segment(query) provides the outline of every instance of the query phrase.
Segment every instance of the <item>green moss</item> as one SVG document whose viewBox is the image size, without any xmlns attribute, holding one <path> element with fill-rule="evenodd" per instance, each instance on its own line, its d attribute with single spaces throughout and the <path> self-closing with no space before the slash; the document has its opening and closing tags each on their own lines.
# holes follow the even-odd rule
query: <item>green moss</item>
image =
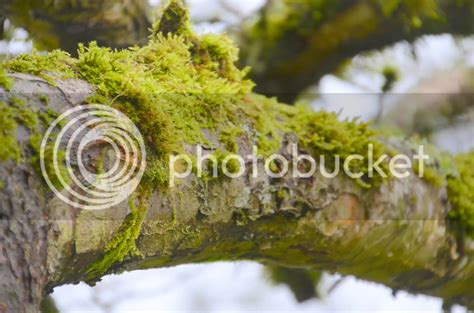
<svg viewBox="0 0 474 313">
<path fill-rule="evenodd" d="M 4 161 L 13 160 L 17 162 L 20 160 L 20 149 L 17 143 L 16 136 L 16 131 L 17 125 L 15 121 L 15 110 L 3 102 L 0 102 L 0 161 Z"/>
<path fill-rule="evenodd" d="M 346 4 L 340 0 L 319 0 L 303 1 L 283 0 L 274 2 L 268 6 L 267 5 L 265 18 L 260 20 L 258 24 L 254 26 L 253 33 L 255 40 L 260 40 L 264 37 L 267 45 L 279 39 L 283 38 L 291 32 L 297 38 L 307 36 L 310 32 L 319 27 L 322 23 L 342 10 Z"/>
<path fill-rule="evenodd" d="M 59 309 L 58 309 L 54 300 L 51 295 L 47 295 L 42 301 L 40 307 L 40 312 L 43 313 L 60 313 Z"/>
<path fill-rule="evenodd" d="M 106 273 L 112 265 L 123 262 L 128 256 L 141 256 L 140 252 L 137 248 L 136 241 L 140 234 L 142 224 L 147 212 L 147 207 L 141 204 L 137 208 L 135 204 L 135 200 L 132 196 L 129 201 L 129 206 L 131 211 L 124 220 L 120 228 L 117 232 L 112 240 L 105 247 L 103 256 L 89 267 L 86 272 L 85 280 L 91 282 Z"/>
<path fill-rule="evenodd" d="M 237 137 L 243 135 L 242 129 L 251 122 L 255 131 L 249 138 L 257 141 L 260 155 L 266 156 L 277 152 L 281 147 L 284 132 L 294 132 L 298 137 L 302 147 L 315 156 L 324 155 L 331 167 L 331 157 L 338 153 L 343 159 L 351 154 L 367 155 L 367 144 L 374 143 L 376 156 L 382 152 L 382 146 L 374 139 L 375 135 L 366 124 L 355 121 L 340 121 L 335 114 L 324 112 L 314 112 L 308 108 L 295 108 L 280 104 L 276 100 L 250 94 L 254 84 L 245 79 L 246 70 L 239 70 L 234 64 L 237 59 L 237 50 L 229 40 L 222 36 L 212 35 L 197 36 L 190 31 L 189 18 L 180 1 L 173 0 L 164 11 L 162 20 L 155 25 L 153 35 L 145 47 L 120 50 L 99 47 L 96 43 L 79 46 L 77 60 L 59 51 L 46 55 L 34 54 L 21 56 L 3 64 L 10 70 L 41 75 L 57 72 L 62 76 L 76 77 L 87 81 L 96 87 L 97 92 L 93 100 L 116 107 L 129 116 L 142 132 L 148 148 L 147 168 L 143 182 L 152 187 L 168 184 L 168 156 L 174 153 L 182 153 L 184 144 L 205 144 L 217 149 L 208 139 L 205 133 L 217 134 L 225 150 L 231 152 L 238 152 Z M 351 163 L 352 170 L 367 173 L 367 166 L 355 161 Z M 328 2 L 320 2 L 317 6 L 331 6 Z M 41 120 L 48 121 L 48 116 L 40 113 Z"/>
<path fill-rule="evenodd" d="M 14 72 L 27 73 L 41 77 L 50 83 L 54 85 L 54 79 L 53 75 L 58 75 L 61 77 L 72 77 L 73 75 L 70 66 L 75 60 L 70 57 L 68 53 L 59 50 L 55 50 L 47 54 L 42 54 L 36 51 L 26 54 L 22 54 L 12 59 L 8 59 L 3 62 L 2 66 L 7 69 Z"/>
<path fill-rule="evenodd" d="M 316 112 L 309 107 L 301 106 L 291 107 L 277 103 L 274 99 L 267 99 L 263 97 L 257 96 L 256 103 L 246 111 L 253 118 L 254 126 L 257 131 L 259 154 L 266 156 L 278 152 L 283 141 L 282 134 L 290 132 L 297 135 L 299 147 L 313 156 L 318 162 L 320 156 L 325 156 L 326 165 L 332 170 L 335 165 L 335 154 L 340 157 L 341 163 L 351 155 L 358 154 L 367 157 L 369 144 L 374 145 L 374 160 L 378 159 L 382 154 L 387 153 L 387 149 L 376 139 L 377 133 L 371 128 L 369 124 L 360 122 L 356 119 L 350 120 L 340 120 L 337 114 L 323 111 Z M 363 187 L 370 187 L 373 183 L 377 184 L 381 182 L 381 178 L 375 171 L 373 180 L 368 179 L 369 170 L 366 158 L 364 161 L 354 160 L 349 167 L 352 172 L 364 172 L 363 180 L 357 180 Z M 381 167 L 388 174 L 386 163 L 382 163 Z"/>
<path fill-rule="evenodd" d="M 49 102 L 49 97 L 47 95 L 41 94 L 37 96 L 39 97 L 37 98 L 41 101 L 40 102 L 47 106 L 48 106 Z"/>
<path fill-rule="evenodd" d="M 270 99 L 260 95 L 250 94 L 244 100 L 248 104 L 242 108 L 245 112 L 245 115 L 249 117 L 253 127 L 256 131 L 253 138 L 256 140 L 258 148 L 258 154 L 261 156 L 266 157 L 277 152 L 281 146 L 282 140 L 282 131 L 289 131 L 288 127 L 284 127 L 284 126 L 288 120 L 286 112 L 291 112 L 295 110 L 286 105 L 279 104 L 275 98 Z M 279 121 L 281 123 L 276 123 L 275 121 Z"/>
<path fill-rule="evenodd" d="M 217 73 L 222 77 L 231 81 L 241 81 L 251 69 L 247 68 L 241 70 L 237 69 L 233 64 L 238 61 L 238 54 L 239 52 L 236 46 L 228 37 L 212 34 L 206 34 L 201 37 L 199 41 L 195 42 L 194 48 L 196 49 L 197 53 L 194 61 L 196 65 L 206 67 L 207 69 Z"/>
<path fill-rule="evenodd" d="M 30 108 L 24 99 L 16 97 L 12 97 L 10 100 L 11 105 L 15 113 L 15 120 L 22 125 L 31 130 L 35 129 L 39 123 L 37 114 Z"/>
<path fill-rule="evenodd" d="M 243 135 L 243 131 L 239 128 L 231 124 L 226 127 L 224 127 L 221 131 L 219 135 L 219 141 L 223 146 L 226 150 L 232 153 L 238 153 L 238 149 L 239 149 L 236 139 L 242 135 Z"/>
<path fill-rule="evenodd" d="M 424 161 L 424 171 L 421 178 L 425 181 L 436 187 L 445 187 L 447 184 L 447 177 L 452 176 L 456 176 L 457 170 L 451 155 L 446 152 L 440 151 L 426 140 L 427 139 L 412 138 L 411 141 L 414 151 L 418 150 L 419 146 L 423 146 L 426 154 L 430 156 L 430 159 Z M 414 170 L 415 174 L 420 175 L 419 162 L 414 162 Z"/>
<path fill-rule="evenodd" d="M 68 171 L 66 166 L 65 151 L 61 150 L 57 151 L 57 161 L 59 172 L 59 176 L 54 167 L 54 141 L 47 143 L 44 152 L 44 160 L 45 170 L 53 186 L 58 190 L 62 190 L 64 187 L 59 178 L 62 177 L 66 185 L 71 183 L 71 178 Z M 43 136 L 42 134 L 32 134 L 29 139 L 29 144 L 33 151 L 30 161 L 33 167 L 38 174 L 42 176 L 42 173 L 40 163 L 40 149 Z"/>
<path fill-rule="evenodd" d="M 145 176 L 153 184 L 167 183 L 167 179 L 161 175 L 168 172 L 167 159 L 171 153 L 182 152 L 182 143 L 207 143 L 203 131 L 204 127 L 215 133 L 224 125 L 232 121 L 234 116 L 233 112 L 241 99 L 241 93 L 250 92 L 251 84 L 246 81 L 231 81 L 224 79 L 210 69 L 198 66 L 192 63 L 191 44 L 181 37 L 171 35 L 166 37 L 159 34 L 146 46 L 140 49 L 114 51 L 92 44 L 88 47 L 80 46 L 77 67 L 79 76 L 97 86 L 99 93 L 109 98 L 115 98 L 116 105 L 130 117 L 139 127 L 150 149 L 148 170 Z"/>
<path fill-rule="evenodd" d="M 214 151 L 212 155 L 217 159 L 218 167 L 218 175 L 220 176 L 224 174 L 223 171 L 224 165 L 223 161 L 229 156 L 233 154 L 231 153 L 230 152 L 219 149 L 215 151 Z M 232 159 L 229 159 L 226 165 L 227 171 L 231 174 L 235 174 L 239 172 L 240 170 L 240 165 L 239 161 L 234 158 L 230 158 Z"/>
<path fill-rule="evenodd" d="M 162 7 L 161 18 L 155 22 L 152 28 L 152 32 L 154 35 L 161 34 L 165 35 L 171 34 L 175 34 L 187 37 L 188 36 L 194 36 L 191 29 L 191 24 L 189 14 L 182 0 L 169 0 L 167 4 Z"/>
<path fill-rule="evenodd" d="M 386 17 L 392 17 L 396 15 L 401 18 L 406 22 L 407 27 L 412 27 L 417 28 L 421 27 L 423 22 L 422 20 L 427 18 L 434 19 L 439 18 L 439 13 L 438 2 L 435 0 L 419 0 L 415 1 L 411 0 L 374 0 L 374 2 L 381 6 L 382 11 Z"/>
<path fill-rule="evenodd" d="M 13 84 L 11 78 L 8 77 L 7 74 L 6 70 L 4 68 L 0 68 L 0 87 L 8 91 L 10 90 Z"/>
<path fill-rule="evenodd" d="M 448 176 L 448 196 L 452 206 L 452 210 L 447 214 L 450 221 L 459 226 L 472 236 L 474 235 L 474 156 L 474 151 L 469 153 L 461 155 L 456 158 L 456 163 L 459 175 L 453 176 Z"/>
<path fill-rule="evenodd" d="M 38 112 L 38 117 L 43 124 L 46 125 L 51 125 L 52 123 L 58 116 L 57 112 L 54 111 L 50 109 L 45 110 L 47 111 L 42 111 Z"/>
</svg>

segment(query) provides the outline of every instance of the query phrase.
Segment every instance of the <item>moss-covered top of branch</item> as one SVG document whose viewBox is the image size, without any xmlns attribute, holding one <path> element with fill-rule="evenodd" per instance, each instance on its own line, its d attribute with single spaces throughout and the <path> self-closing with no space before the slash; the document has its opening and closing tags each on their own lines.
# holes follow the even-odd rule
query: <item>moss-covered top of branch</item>
<svg viewBox="0 0 474 313">
<path fill-rule="evenodd" d="M 342 158 L 352 154 L 366 155 L 369 142 L 375 145 L 375 159 L 386 150 L 375 138 L 376 134 L 367 124 L 352 120 L 340 121 L 335 113 L 315 112 L 309 108 L 284 106 L 275 100 L 252 94 L 253 83 L 245 78 L 247 71 L 238 69 L 234 64 L 237 59 L 237 48 L 224 36 L 210 35 L 197 36 L 192 31 L 185 11 L 178 6 L 181 1 L 173 0 L 169 9 L 164 11 L 162 20 L 155 24 L 155 31 L 145 47 L 120 50 L 99 47 L 96 43 L 79 46 L 77 59 L 64 52 L 54 51 L 45 55 L 36 53 L 26 54 L 3 62 L 0 76 L 4 89 L 11 85 L 2 70 L 30 73 L 44 78 L 52 84 L 57 76 L 85 79 L 96 88 L 96 95 L 89 101 L 111 105 L 126 113 L 137 125 L 143 134 L 149 150 L 145 182 L 153 187 L 168 184 L 168 159 L 170 154 L 183 152 L 183 144 L 204 144 L 214 149 L 226 152 L 238 152 L 237 137 L 248 136 L 258 144 L 261 154 L 272 154 L 281 148 L 284 133 L 292 132 L 296 134 L 301 147 L 313 155 L 323 155 L 331 157 L 338 154 Z M 0 123 L 0 137 L 2 142 L 14 143 L 16 123 Z M 451 192 L 456 208 L 470 208 L 468 200 Z M 353 171 L 369 172 L 366 163 L 353 161 L 351 165 Z M 220 138 L 220 143 L 209 142 L 208 133 Z M 0 154 L 1 159 L 18 159 L 18 155 Z M 361 185 L 370 186 L 374 181 L 363 181 Z M 458 209 L 462 219 L 466 217 L 462 209 Z M 171 19 L 174 14 L 178 16 L 177 24 Z M 3 110 L 10 111 L 4 104 Z M 457 187 L 450 190 L 461 190 Z"/>
<path fill-rule="evenodd" d="M 310 108 L 290 107 L 278 103 L 274 100 L 252 94 L 253 83 L 245 78 L 247 70 L 239 70 L 234 64 L 237 59 L 237 49 L 227 37 L 208 34 L 199 37 L 193 33 L 186 18 L 180 19 L 180 27 L 170 22 L 168 13 L 180 14 L 176 6 L 180 1 L 171 1 L 171 13 L 165 10 L 163 20 L 156 24 L 154 33 L 145 47 L 120 50 L 103 48 L 94 43 L 79 46 L 78 57 L 73 58 L 63 51 L 55 51 L 45 55 L 33 53 L 5 61 L 2 66 L 12 72 L 26 72 L 41 76 L 52 83 L 57 75 L 84 79 L 96 87 L 97 95 L 89 101 L 112 105 L 123 111 L 139 126 L 150 150 L 146 180 L 154 186 L 168 183 L 168 158 L 170 154 L 183 152 L 183 144 L 202 144 L 231 152 L 237 152 L 236 138 L 242 135 L 243 125 L 252 126 L 251 139 L 258 143 L 261 154 L 272 154 L 280 149 L 284 132 L 295 132 L 308 152 L 333 156 L 337 154 L 343 156 L 357 153 L 365 156 L 368 143 L 374 142 L 378 153 L 382 151 L 381 145 L 374 141 L 375 134 L 366 124 L 355 121 L 339 121 L 335 114 L 324 112 L 313 112 Z M 204 129 L 220 138 L 223 147 L 214 147 L 205 134 Z M 353 170 L 368 172 L 363 162 L 352 162 Z M 166 35 L 160 31 L 164 26 L 167 31 Z"/>
</svg>

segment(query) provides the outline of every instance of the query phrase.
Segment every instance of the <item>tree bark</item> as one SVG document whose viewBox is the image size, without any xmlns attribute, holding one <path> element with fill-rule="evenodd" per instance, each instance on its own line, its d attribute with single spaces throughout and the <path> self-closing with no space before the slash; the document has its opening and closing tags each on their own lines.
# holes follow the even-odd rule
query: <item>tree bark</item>
<svg viewBox="0 0 474 313">
<path fill-rule="evenodd" d="M 1 243 L 2 249 L 0 303 L 4 312 L 34 312 L 44 295 L 56 286 L 83 281 L 93 284 L 106 274 L 189 263 L 217 261 L 253 260 L 261 263 L 334 272 L 380 283 L 394 289 L 439 297 L 449 304 L 455 303 L 474 308 L 474 261 L 474 247 L 472 239 L 459 237 L 446 224 L 446 212 L 451 208 L 445 187 L 438 187 L 413 175 L 405 180 L 392 179 L 378 187 L 366 190 L 353 180 L 341 175 L 331 180 L 318 174 L 308 179 L 297 179 L 289 175 L 276 180 L 265 175 L 254 179 L 248 169 L 242 178 L 232 179 L 223 177 L 207 181 L 191 175 L 174 188 L 157 187 L 151 194 L 136 194 L 129 201 L 106 210 L 94 212 L 76 209 L 65 204 L 52 194 L 29 162 L 0 162 L 0 172 L 5 185 L 0 191 L 0 211 L 2 215 Z M 12 92 L 32 91 L 28 104 L 37 111 L 50 110 L 60 112 L 84 102 L 93 92 L 94 87 L 77 79 L 57 79 L 55 88 L 42 79 L 31 75 L 15 74 Z M 284 133 L 279 152 L 291 161 L 291 147 L 301 139 L 291 132 Z M 19 125 L 17 135 L 24 161 L 32 154 L 28 141 L 28 131 Z M 255 142 L 246 136 L 238 140 L 239 154 L 244 156 L 251 151 Z M 276 107 L 261 107 L 257 100 L 246 99 L 246 105 L 262 114 L 271 114 Z M 94 165 L 105 146 L 99 142 L 97 147 L 88 149 L 90 167 Z M 46 93 L 51 99 L 46 109 L 35 96 Z M 251 122 L 256 116 L 243 114 L 242 119 L 248 122 L 248 132 L 255 131 Z M 138 234 L 127 236 L 130 225 L 138 226 Z M 219 134 L 208 134 L 211 142 L 220 143 Z M 385 140 L 387 144 L 405 150 L 401 143 Z M 145 215 L 131 224 L 138 209 Z M 117 249 L 126 250 L 126 254 L 116 258 Z M 263 172 L 263 160 L 259 158 L 257 166 Z M 194 148 L 186 145 L 185 150 L 192 152 Z"/>
</svg>

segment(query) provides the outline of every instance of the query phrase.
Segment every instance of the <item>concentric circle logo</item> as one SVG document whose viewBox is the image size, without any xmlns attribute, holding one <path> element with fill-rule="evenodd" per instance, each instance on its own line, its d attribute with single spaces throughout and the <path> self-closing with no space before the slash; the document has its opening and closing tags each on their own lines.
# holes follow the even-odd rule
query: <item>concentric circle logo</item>
<svg viewBox="0 0 474 313">
<path fill-rule="evenodd" d="M 125 200 L 137 187 L 143 175 L 146 164 L 146 154 L 144 142 L 141 133 L 131 120 L 122 113 L 117 110 L 107 106 L 96 104 L 90 104 L 75 107 L 63 113 L 51 124 L 42 140 L 40 152 L 40 163 L 42 174 L 49 187 L 55 194 L 59 198 L 66 203 L 77 208 L 88 210 L 99 210 L 109 208 Z"/>
</svg>

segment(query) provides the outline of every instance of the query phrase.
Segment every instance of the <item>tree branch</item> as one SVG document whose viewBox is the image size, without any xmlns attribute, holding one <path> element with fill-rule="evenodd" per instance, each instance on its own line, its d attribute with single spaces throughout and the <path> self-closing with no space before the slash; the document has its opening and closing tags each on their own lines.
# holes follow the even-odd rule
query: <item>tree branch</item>
<svg viewBox="0 0 474 313">
<path fill-rule="evenodd" d="M 76 55 L 78 43 L 87 43 L 95 40 L 102 45 L 117 48 L 122 48 L 145 44 L 151 23 L 147 15 L 149 9 L 147 0 L 79 0 L 55 1 L 43 0 L 27 1 L 5 0 L 0 3 L 1 15 L 7 18 L 16 26 L 25 28 L 36 44 L 41 49 L 50 50 L 59 48 Z"/>
<path fill-rule="evenodd" d="M 474 73 L 472 69 L 455 68 L 450 70 L 437 73 L 430 79 L 425 80 L 419 85 L 414 88 L 392 106 L 390 111 L 381 119 L 381 124 L 401 131 L 407 135 L 420 134 L 424 136 L 429 136 L 435 132 L 456 124 L 460 122 L 472 122 L 472 118 L 474 109 L 472 100 L 474 87 L 474 82 L 472 78 Z M 399 113 L 404 111 L 404 115 Z"/>
<path fill-rule="evenodd" d="M 18 219 L 30 218 L 16 208 L 23 207 L 32 196 L 18 196 L 18 191 L 31 194 L 31 189 L 41 199 L 48 199 L 46 205 L 38 205 L 30 208 L 41 225 L 47 225 L 47 261 L 41 259 L 43 269 L 47 270 L 48 283 L 37 284 L 48 290 L 59 285 L 81 281 L 96 282 L 103 274 L 189 263 L 223 260 L 253 260 L 264 263 L 335 272 L 381 283 L 394 289 L 441 297 L 448 303 L 458 303 L 472 308 L 474 271 L 472 239 L 461 240 L 447 228 L 445 220 L 449 204 L 445 187 L 436 187 L 413 176 L 406 180 L 391 180 L 376 188 L 366 189 L 353 180 L 341 175 L 333 180 L 317 175 L 310 179 L 296 179 L 288 175 L 280 179 L 272 179 L 266 176 L 253 179 L 249 170 L 242 178 L 232 179 L 222 177 L 208 181 L 191 176 L 172 189 L 162 187 L 154 188 L 152 194 L 144 193 L 121 205 L 99 212 L 81 211 L 64 204 L 39 185 L 43 184 L 41 178 L 28 163 L 15 164 L 11 161 L 0 165 L 5 188 L 0 190 L 4 229 L 11 229 Z M 60 112 L 83 101 L 68 101 L 59 87 L 52 87 L 40 78 L 29 76 L 15 76 L 16 80 L 13 90 L 20 90 L 33 81 L 37 89 L 34 95 L 47 94 L 50 99 L 48 107 Z M 136 245 L 136 251 L 114 260 L 111 264 L 104 261 L 110 251 L 107 246 L 115 238 L 123 238 L 116 244 Z M 136 208 L 145 209 L 146 215 L 136 237 L 125 237 L 127 221 Z M 290 160 L 289 145 L 302 140 L 293 133 L 285 133 L 278 151 Z M 272 114 L 278 107 L 261 108 L 261 103 L 246 100 L 249 111 L 258 110 L 260 114 Z M 57 82 L 58 86 L 69 86 L 73 89 L 88 90 L 82 81 L 67 80 Z M 243 157 L 255 142 L 245 137 L 238 140 L 240 153 Z M 23 137 L 17 132 L 25 157 L 31 153 L 28 137 Z M 103 148 L 88 150 L 90 166 L 94 166 Z M 15 185 L 28 173 L 30 184 L 39 187 L 29 188 Z M 15 252 L 23 241 L 14 246 L 5 246 L 8 236 L 1 239 L 8 254 Z M 241 115 L 252 132 L 252 115 Z M 31 99 L 31 107 L 42 111 L 48 109 Z M 219 145 L 219 134 L 212 134 L 209 140 Z M 1 295 L 0 300 L 10 308 L 11 303 L 4 299 L 10 295 Z M 13 200 L 19 204 L 10 205 L 12 210 L 5 210 L 5 205 Z M 263 170 L 262 160 L 258 161 L 258 169 Z M 18 287 L 13 285 L 1 290 L 11 290 Z M 83 93 L 79 99 L 84 99 L 91 94 Z M 18 174 L 11 176 L 4 173 L 13 171 Z"/>
<path fill-rule="evenodd" d="M 288 106 L 252 93 L 252 84 L 234 65 L 237 51 L 225 38 L 212 35 L 196 36 L 186 28 L 187 20 L 177 34 L 156 33 L 145 47 L 115 51 L 95 45 L 80 46 L 77 59 L 57 50 L 47 55 L 28 54 L 3 62 L 0 72 L 0 169 L 1 179 L 0 198 L 2 259 L 1 270 L 0 309 L 7 312 L 34 312 L 45 294 L 56 286 L 82 281 L 92 284 L 106 274 L 130 270 L 218 260 L 251 260 L 290 267 L 337 272 L 381 283 L 392 288 L 441 297 L 447 304 L 456 303 L 473 308 L 474 252 L 472 239 L 464 234 L 473 228 L 472 191 L 472 157 L 459 161 L 459 169 L 446 175 L 443 164 L 455 162 L 449 157 L 441 163 L 437 158 L 427 170 L 432 174 L 424 181 L 414 174 L 404 180 L 370 178 L 370 167 L 363 162 L 352 162 L 349 169 L 364 175 L 356 180 L 343 174 L 327 179 L 318 170 L 312 177 L 301 179 L 292 175 L 292 169 L 307 170 L 306 164 L 294 164 L 294 148 L 297 143 L 299 154 L 327 157 L 327 170 L 333 169 L 336 154 L 345 162 L 353 153 L 368 157 L 368 145 L 373 144 L 375 160 L 383 153 L 414 155 L 413 143 L 380 136 L 363 123 L 339 120 L 335 114 Z M 41 140 L 46 129 L 59 114 L 79 104 L 100 103 L 119 109 L 139 127 L 147 148 L 147 168 L 140 186 L 126 202 L 101 211 L 86 211 L 67 205 L 46 186 L 39 169 Z M 196 155 L 199 147 L 216 158 L 221 166 L 231 153 L 247 159 L 244 167 L 234 162 L 228 164 L 232 174 L 244 169 L 241 177 L 230 179 L 217 170 L 214 178 L 209 172 L 201 177 L 195 163 L 191 173 L 171 188 L 170 157 L 179 154 Z M 101 172 L 108 163 L 109 145 L 103 139 L 84 146 L 81 154 L 84 168 Z M 47 143 L 43 169 L 59 184 L 57 176 L 68 170 L 80 173 L 77 156 L 70 165 L 61 164 L 55 169 L 51 156 L 53 147 Z M 290 171 L 280 179 L 266 173 L 264 158 L 276 153 L 288 160 Z M 448 227 L 448 215 L 453 213 L 463 228 Z M 261 151 L 256 161 L 248 161 L 255 145 Z M 273 172 L 282 170 L 281 161 L 267 164 Z M 125 152 L 120 149 L 118 159 L 127 162 Z M 60 190 L 67 192 L 64 181 Z"/>
<path fill-rule="evenodd" d="M 267 6 L 262 10 L 258 22 L 244 29 L 240 35 L 239 44 L 241 48 L 241 64 L 252 68 L 252 78 L 256 83 L 258 92 L 269 95 L 274 95 L 283 101 L 292 102 L 300 93 L 320 79 L 324 75 L 335 71 L 349 58 L 365 51 L 382 48 L 387 45 L 403 40 L 409 41 L 426 34 L 450 33 L 464 35 L 474 34 L 474 24 L 471 18 L 474 12 L 474 6 L 468 1 L 435 0 L 431 1 L 376 1 L 372 0 L 314 1 L 290 1 L 279 0 L 268 2 Z"/>
</svg>

